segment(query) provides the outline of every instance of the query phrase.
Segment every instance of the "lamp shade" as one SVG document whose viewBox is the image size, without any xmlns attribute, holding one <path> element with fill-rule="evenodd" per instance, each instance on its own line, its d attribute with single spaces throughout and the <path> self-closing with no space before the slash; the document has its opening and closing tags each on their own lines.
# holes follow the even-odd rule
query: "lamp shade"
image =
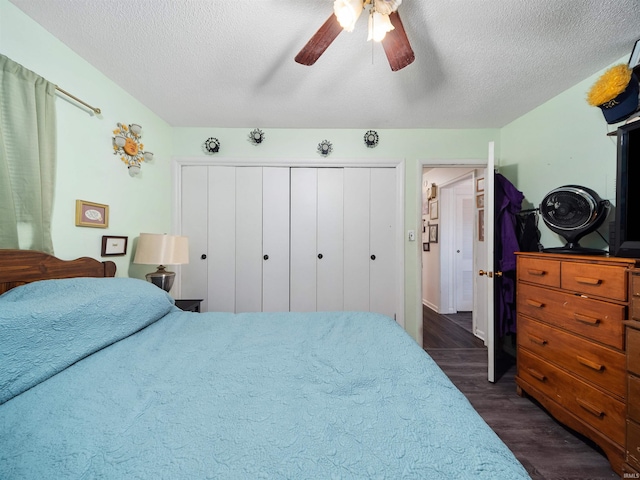
<svg viewBox="0 0 640 480">
<path fill-rule="evenodd" d="M 134 259 L 134 263 L 141 264 L 164 265 L 172 265 L 185 264 L 189 263 L 188 238 L 184 236 L 180 236 L 161 234 L 140 233 L 136 253 Z"/>
</svg>

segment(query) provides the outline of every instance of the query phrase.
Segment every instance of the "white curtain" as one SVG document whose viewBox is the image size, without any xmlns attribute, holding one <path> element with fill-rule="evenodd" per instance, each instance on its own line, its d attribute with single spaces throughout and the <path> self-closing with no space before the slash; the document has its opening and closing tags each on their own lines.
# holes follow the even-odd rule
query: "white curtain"
<svg viewBox="0 0 640 480">
<path fill-rule="evenodd" d="M 55 85 L 5 56 L 0 55 L 0 248 L 40 250 L 52 254 L 51 217 L 54 194 L 56 163 L 56 134 Z"/>
</svg>

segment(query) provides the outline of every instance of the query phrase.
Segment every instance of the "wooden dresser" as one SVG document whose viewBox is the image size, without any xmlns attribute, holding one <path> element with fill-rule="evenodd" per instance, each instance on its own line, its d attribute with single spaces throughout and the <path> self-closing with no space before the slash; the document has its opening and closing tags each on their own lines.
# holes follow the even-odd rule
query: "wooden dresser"
<svg viewBox="0 0 640 480">
<path fill-rule="evenodd" d="M 627 478 L 640 478 L 640 269 L 632 269 L 630 277 L 630 300 L 629 321 L 625 322 L 626 326 L 627 403 L 626 437 L 625 448 L 625 463 L 622 468 Z"/>
<path fill-rule="evenodd" d="M 519 394 L 532 396 L 559 421 L 594 441 L 606 454 L 614 470 L 621 475 L 624 461 L 626 398 L 625 322 L 627 318 L 629 302 L 629 273 L 639 260 L 623 258 L 536 253 L 517 253 L 517 372 L 516 381 Z"/>
</svg>

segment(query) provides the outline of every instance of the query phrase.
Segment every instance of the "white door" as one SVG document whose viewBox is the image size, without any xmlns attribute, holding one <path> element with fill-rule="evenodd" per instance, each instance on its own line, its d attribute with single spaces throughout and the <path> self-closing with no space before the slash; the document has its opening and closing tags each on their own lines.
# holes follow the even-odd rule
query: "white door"
<svg viewBox="0 0 640 480">
<path fill-rule="evenodd" d="M 343 172 L 343 168 L 319 168 L 317 174 L 317 265 L 317 299 L 316 310 L 321 311 L 342 311 L 344 307 L 344 264 L 343 251 L 344 247 Z"/>
<path fill-rule="evenodd" d="M 370 311 L 370 244 L 371 236 L 370 232 L 371 200 L 371 168 L 344 168 L 344 309 L 348 311 Z"/>
<path fill-rule="evenodd" d="M 209 300 L 208 311 L 234 312 L 236 305 L 235 295 L 236 291 L 236 198 L 235 190 L 236 180 L 236 168 L 224 166 L 210 166 L 208 170 L 208 257 L 208 289 L 207 296 Z"/>
<path fill-rule="evenodd" d="M 262 232 L 263 220 L 262 203 L 263 189 L 262 167 L 235 167 L 235 236 L 236 240 L 235 253 L 235 312 L 262 312 L 262 269 L 263 263 Z"/>
<path fill-rule="evenodd" d="M 263 167 L 262 203 L 263 239 L 262 259 L 263 263 L 262 290 L 262 311 L 289 311 L 289 274 L 290 264 L 289 260 L 290 212 L 290 169 L 286 167 Z"/>
<path fill-rule="evenodd" d="M 291 203 L 290 216 L 291 220 L 290 249 L 290 311 L 316 311 L 316 297 L 317 233 L 317 168 L 292 168 L 291 173 L 291 191 L 290 195 Z"/>
<path fill-rule="evenodd" d="M 487 167 L 484 176 L 484 196 L 483 223 L 484 231 L 482 235 L 484 240 L 478 243 L 480 251 L 476 254 L 476 266 L 477 270 L 476 281 L 476 306 L 475 310 L 478 326 L 485 327 L 484 338 L 488 353 L 488 379 L 491 383 L 497 380 L 496 375 L 495 349 L 497 345 L 495 339 L 494 298 L 494 285 L 493 281 L 494 271 L 494 175 L 495 169 L 494 142 L 489 143 Z M 479 224 L 478 229 L 482 228 Z"/>
<path fill-rule="evenodd" d="M 189 238 L 189 263 L 181 266 L 181 297 L 188 299 L 203 299 L 201 306 L 202 311 L 208 311 L 207 292 L 208 279 L 207 266 L 208 244 L 207 232 L 208 218 L 207 206 L 208 184 L 207 166 L 184 166 L 181 170 L 181 234 Z"/>
<path fill-rule="evenodd" d="M 395 169 L 383 168 L 372 168 L 371 173 L 371 193 L 370 248 L 370 311 L 384 314 L 395 319 L 396 292 L 395 271 L 395 240 L 396 186 Z"/>
<path fill-rule="evenodd" d="M 456 203 L 456 221 L 454 229 L 455 241 L 454 265 L 455 279 L 455 310 L 471 312 L 473 308 L 473 281 L 474 277 L 473 268 L 474 215 L 475 209 L 475 197 L 470 193 L 472 188 L 472 182 L 468 181 L 464 183 L 468 186 L 466 193 L 459 192 L 457 188 L 455 193 Z"/>
</svg>

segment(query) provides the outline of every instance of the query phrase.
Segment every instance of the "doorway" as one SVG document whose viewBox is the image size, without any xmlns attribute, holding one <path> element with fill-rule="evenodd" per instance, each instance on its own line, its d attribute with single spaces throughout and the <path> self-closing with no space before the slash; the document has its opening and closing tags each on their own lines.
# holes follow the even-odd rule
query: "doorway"
<svg viewBox="0 0 640 480">
<path fill-rule="evenodd" d="M 477 322 L 478 316 L 473 312 L 474 300 L 474 276 L 475 242 L 477 238 L 476 220 L 478 207 L 475 192 L 475 180 L 482 169 L 470 166 L 435 167 L 423 166 L 422 175 L 422 202 L 423 246 L 421 267 L 423 316 L 426 320 L 425 324 L 438 331 L 438 337 L 447 336 L 449 341 L 460 342 L 459 338 L 467 334 L 473 335 L 475 339 L 469 339 L 470 344 L 484 346 L 486 329 Z M 451 328 L 442 328 L 440 324 L 447 325 L 447 320 L 452 323 Z M 454 335 L 458 328 L 462 328 L 467 332 Z M 425 340 L 431 332 L 423 332 Z"/>
</svg>

